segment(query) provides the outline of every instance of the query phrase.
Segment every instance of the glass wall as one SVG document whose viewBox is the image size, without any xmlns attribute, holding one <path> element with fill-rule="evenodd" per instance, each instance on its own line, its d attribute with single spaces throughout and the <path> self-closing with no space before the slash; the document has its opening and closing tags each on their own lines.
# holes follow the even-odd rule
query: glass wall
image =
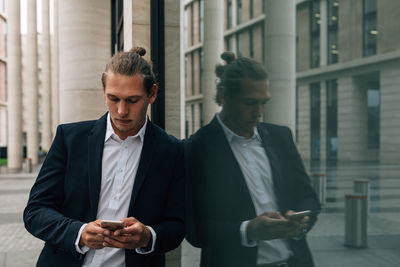
<svg viewBox="0 0 400 267">
<path fill-rule="evenodd" d="M 321 118 L 320 113 L 321 101 L 320 82 L 316 83 L 312 83 L 310 86 L 310 99 L 311 107 L 310 105 L 311 115 L 311 122 L 310 126 L 311 136 L 311 160 L 320 160 L 320 145 L 321 141 L 320 134 L 321 124 L 320 126 Z"/>
<path fill-rule="evenodd" d="M 311 3 L 311 33 L 310 37 L 311 49 L 311 68 L 315 68 L 320 66 L 320 26 L 321 20 L 320 5 L 320 1 L 318 0 L 313 0 Z"/>
<path fill-rule="evenodd" d="M 335 79 L 326 81 L 326 138 L 326 142 L 327 160 L 337 160 L 338 144 L 338 107 L 337 84 L 337 80 Z"/>
<path fill-rule="evenodd" d="M 328 64 L 333 64 L 338 62 L 338 56 L 339 52 L 338 45 L 338 31 L 339 9 L 339 0 L 328 0 L 327 5 L 328 3 L 328 23 L 327 27 L 328 31 L 328 45 L 327 49 L 328 55 Z"/>
<path fill-rule="evenodd" d="M 375 55 L 377 51 L 377 37 L 378 33 L 377 24 L 377 0 L 364 0 L 363 3 L 363 56 Z"/>
</svg>

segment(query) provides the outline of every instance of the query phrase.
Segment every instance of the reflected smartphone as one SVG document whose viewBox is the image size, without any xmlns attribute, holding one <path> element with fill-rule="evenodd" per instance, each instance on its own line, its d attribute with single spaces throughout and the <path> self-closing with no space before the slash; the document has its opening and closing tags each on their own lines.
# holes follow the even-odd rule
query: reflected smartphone
<svg viewBox="0 0 400 267">
<path fill-rule="evenodd" d="M 312 215 L 310 214 L 313 213 L 309 210 L 305 210 L 305 211 L 296 212 L 292 214 L 287 216 L 288 219 L 300 219 L 306 216 Z"/>
<path fill-rule="evenodd" d="M 123 229 L 124 227 L 124 223 L 122 221 L 108 220 L 102 220 L 100 224 L 101 224 L 101 227 L 107 229 L 111 231 L 114 231 L 119 229 Z"/>
</svg>

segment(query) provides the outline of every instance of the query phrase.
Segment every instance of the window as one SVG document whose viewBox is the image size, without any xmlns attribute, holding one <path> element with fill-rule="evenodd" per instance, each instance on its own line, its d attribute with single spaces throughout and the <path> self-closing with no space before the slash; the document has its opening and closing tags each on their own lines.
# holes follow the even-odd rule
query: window
<svg viewBox="0 0 400 267">
<path fill-rule="evenodd" d="M 254 0 L 248 0 L 250 1 L 249 6 L 250 4 L 250 19 L 254 18 Z"/>
<path fill-rule="evenodd" d="M 337 84 L 337 80 L 327 80 L 326 83 L 326 98 L 327 96 L 326 103 L 326 138 L 327 160 L 337 160 L 337 152 L 338 144 L 337 146 L 338 130 L 338 115 Z"/>
<path fill-rule="evenodd" d="M 191 133 L 194 133 L 195 129 L 195 125 L 194 120 L 195 122 L 195 117 L 194 104 L 192 104 L 191 107 Z"/>
<path fill-rule="evenodd" d="M 311 41 L 311 68 L 315 68 L 320 66 L 320 24 L 321 20 L 320 7 L 320 1 L 318 0 L 313 0 L 311 3 Z"/>
<path fill-rule="evenodd" d="M 237 0 L 237 25 L 241 24 L 242 22 L 242 0 Z"/>
<path fill-rule="evenodd" d="M 185 7 L 184 14 L 184 41 L 183 39 L 184 43 L 184 49 L 187 49 L 188 47 L 188 12 L 186 8 Z"/>
<path fill-rule="evenodd" d="M 192 46 L 194 43 L 194 16 L 193 9 L 194 11 L 193 4 L 191 4 L 190 7 L 191 10 L 190 15 L 190 45 Z"/>
<path fill-rule="evenodd" d="M 377 26 L 377 4 L 376 0 L 364 0 L 363 3 L 363 56 L 368 56 L 376 54 L 377 46 L 377 37 L 378 33 Z"/>
<path fill-rule="evenodd" d="M 111 32 L 112 30 L 111 37 L 111 54 L 113 55 L 119 51 L 123 51 L 124 47 L 123 22 L 123 0 L 112 0 L 111 3 Z"/>
<path fill-rule="evenodd" d="M 195 79 L 194 75 L 195 77 L 194 64 L 194 53 L 192 53 L 190 54 L 191 60 L 191 94 L 192 96 L 195 95 Z"/>
<path fill-rule="evenodd" d="M 185 91 L 185 97 L 187 97 L 188 83 L 188 58 L 189 57 L 185 56 L 184 61 L 185 66 L 184 69 L 185 70 L 184 75 Z"/>
<path fill-rule="evenodd" d="M 232 0 L 227 0 L 227 27 L 228 29 L 232 27 Z"/>
<path fill-rule="evenodd" d="M 243 38 L 241 33 L 237 33 L 239 34 L 236 34 L 236 53 L 237 57 L 241 57 L 242 55 L 242 38 Z"/>
<path fill-rule="evenodd" d="M 199 66 L 200 72 L 199 70 L 200 75 L 199 79 L 200 83 L 200 93 L 204 92 L 203 91 L 203 82 L 202 84 L 203 70 L 204 62 L 203 55 L 203 51 L 201 48 L 199 51 L 199 60 L 200 68 Z"/>
<path fill-rule="evenodd" d="M 380 99 L 379 84 L 379 80 L 368 81 L 367 96 L 367 113 L 368 119 L 367 117 L 368 149 L 374 149 L 379 148 L 380 136 Z"/>
<path fill-rule="evenodd" d="M 249 33 L 249 43 L 250 57 L 253 58 L 254 58 L 254 49 L 253 30 L 254 29 L 250 28 Z"/>
<path fill-rule="evenodd" d="M 339 54 L 338 45 L 338 18 L 339 0 L 328 0 L 328 46 L 327 50 L 328 54 L 328 64 L 333 64 L 338 62 L 338 52 Z"/>
<path fill-rule="evenodd" d="M 320 160 L 320 104 L 320 83 L 318 82 L 319 83 L 314 83 L 310 85 L 310 101 L 311 107 L 310 105 L 311 126 L 311 159 L 314 160 Z"/>
<path fill-rule="evenodd" d="M 200 127 L 204 126 L 203 125 L 203 104 L 201 103 L 199 103 L 199 109 L 200 123 Z"/>
<path fill-rule="evenodd" d="M 200 27 L 199 34 L 199 38 L 200 42 L 203 42 L 204 36 L 204 0 L 200 0 L 199 16 L 200 20 L 199 27 Z"/>
</svg>

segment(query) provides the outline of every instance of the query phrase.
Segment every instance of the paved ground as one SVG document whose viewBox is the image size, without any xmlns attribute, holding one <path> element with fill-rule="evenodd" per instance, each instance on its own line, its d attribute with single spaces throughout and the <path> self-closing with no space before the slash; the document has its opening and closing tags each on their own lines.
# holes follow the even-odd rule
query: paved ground
<svg viewBox="0 0 400 267">
<path fill-rule="evenodd" d="M 324 267 L 356 267 L 360 266 L 367 267 L 385 267 L 400 266 L 400 170 L 400 166 L 381 166 L 374 164 L 358 164 L 357 165 L 319 166 L 313 167 L 314 171 L 324 171 L 327 175 L 327 202 L 314 229 L 309 233 L 308 238 L 317 266 Z M 34 181 L 36 174 L 7 174 L 3 168 L 0 172 L 0 267 L 17 267 L 34 266 L 38 255 L 44 243 L 33 237 L 25 231 L 22 221 L 22 212 L 28 197 L 29 190 Z M 353 180 L 361 178 L 371 180 L 371 192 L 370 213 L 368 221 L 368 249 L 351 249 L 344 247 L 344 194 L 352 192 Z M 182 267 L 197 267 L 199 262 L 199 251 L 184 243 L 182 251 Z"/>
</svg>

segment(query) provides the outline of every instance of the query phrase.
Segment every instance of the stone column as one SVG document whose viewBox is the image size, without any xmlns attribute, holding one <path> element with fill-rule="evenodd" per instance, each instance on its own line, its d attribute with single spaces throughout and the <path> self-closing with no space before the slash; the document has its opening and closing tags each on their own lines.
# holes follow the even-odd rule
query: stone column
<svg viewBox="0 0 400 267">
<path fill-rule="evenodd" d="M 22 167 L 22 82 L 21 71 L 22 73 L 21 52 L 20 18 L 20 1 L 10 0 L 6 0 L 7 25 L 8 29 L 7 38 L 7 48 L 8 52 L 7 65 L 7 79 L 8 101 L 8 131 L 7 150 L 8 168 L 17 169 Z"/>
<path fill-rule="evenodd" d="M 206 124 L 213 118 L 215 112 L 219 110 L 218 106 L 214 100 L 216 93 L 216 85 L 215 83 L 216 77 L 214 72 L 216 64 L 222 62 L 220 56 L 223 51 L 224 41 L 223 37 L 224 31 L 224 0 L 215 0 L 213 1 L 204 1 L 204 34 L 203 49 L 204 61 L 202 82 L 203 86 L 203 123 Z"/>
<path fill-rule="evenodd" d="M 38 164 L 39 140 L 38 102 L 39 101 L 38 90 L 38 56 L 37 33 L 37 11 L 36 0 L 28 0 L 27 5 L 27 41 L 24 50 L 27 62 L 26 69 L 26 94 L 25 94 L 27 106 L 26 107 L 27 115 L 26 120 L 27 142 L 27 156 L 32 159 L 32 164 Z"/>
<path fill-rule="evenodd" d="M 60 122 L 63 123 L 99 118 L 106 110 L 101 82 L 101 75 L 109 58 L 111 53 L 110 34 L 111 23 L 110 12 L 110 1 L 106 0 L 89 0 L 85 1 L 75 0 L 59 1 L 59 51 L 60 107 Z"/>
<path fill-rule="evenodd" d="M 54 0 L 53 9 L 53 29 L 54 29 L 52 41 L 51 52 L 51 96 L 52 102 L 51 106 L 52 116 L 52 132 L 54 137 L 58 123 L 59 125 L 59 60 L 58 62 L 59 56 L 58 57 L 59 48 L 59 37 L 58 39 L 59 34 L 59 30 L 58 21 L 59 17 L 58 8 L 59 2 L 58 0 Z"/>
<path fill-rule="evenodd" d="M 180 1 L 170 0 L 165 0 L 165 31 L 164 29 L 165 37 L 165 62 L 169 62 L 165 68 L 165 127 L 167 132 L 179 138 L 184 138 L 184 108 L 183 96 L 185 95 L 181 93 L 180 78 L 181 57 L 180 25 Z"/>
<path fill-rule="evenodd" d="M 41 45 L 42 69 L 42 100 L 41 104 L 42 108 L 42 119 L 43 117 L 42 126 L 42 150 L 49 151 L 51 144 L 52 139 L 51 126 L 52 111 L 51 110 L 51 70 L 51 59 L 50 55 L 51 51 L 50 46 L 50 33 L 49 0 L 42 0 L 42 41 Z"/>
<path fill-rule="evenodd" d="M 295 15 L 295 1 L 291 0 L 265 0 L 265 14 L 266 16 L 264 28 L 265 32 L 264 36 L 265 62 L 269 75 L 270 87 L 272 99 L 267 105 L 264 120 L 270 122 L 288 126 L 294 131 L 295 123 Z"/>
</svg>

